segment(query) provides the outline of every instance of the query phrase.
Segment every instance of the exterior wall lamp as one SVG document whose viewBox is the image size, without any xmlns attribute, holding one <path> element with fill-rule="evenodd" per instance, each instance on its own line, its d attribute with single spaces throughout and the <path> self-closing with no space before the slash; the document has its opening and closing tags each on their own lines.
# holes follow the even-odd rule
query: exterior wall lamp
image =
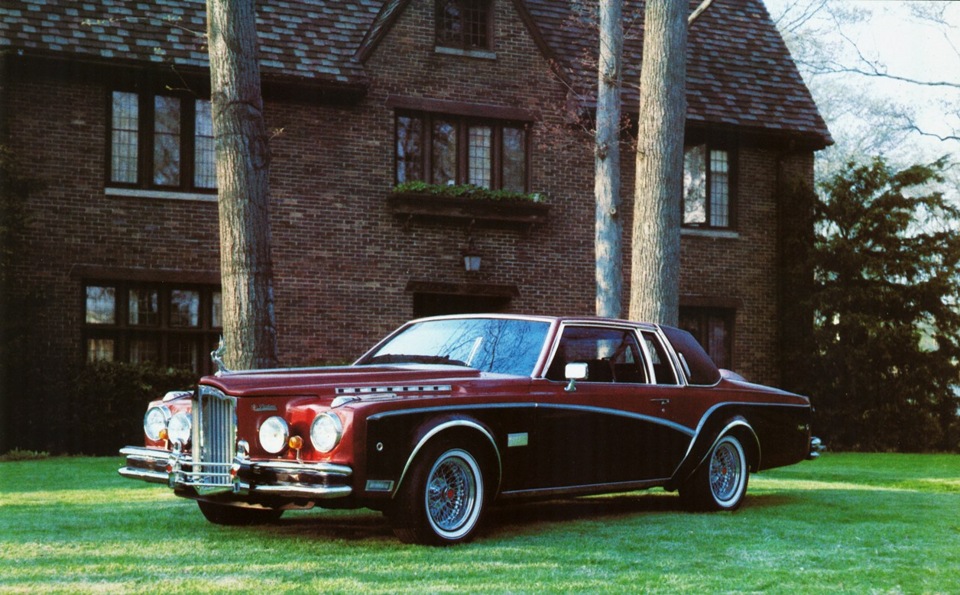
<svg viewBox="0 0 960 595">
<path fill-rule="evenodd" d="M 475 273 L 480 271 L 482 259 L 482 255 L 475 247 L 473 238 L 469 238 L 467 246 L 462 252 L 465 272 Z"/>
</svg>

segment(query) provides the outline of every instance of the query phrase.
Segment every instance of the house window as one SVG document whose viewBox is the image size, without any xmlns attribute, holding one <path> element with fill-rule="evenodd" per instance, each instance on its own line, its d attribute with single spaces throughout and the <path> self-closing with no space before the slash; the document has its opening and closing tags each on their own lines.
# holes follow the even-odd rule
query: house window
<svg viewBox="0 0 960 595">
<path fill-rule="evenodd" d="M 685 147 L 684 161 L 683 225 L 691 227 L 722 228 L 733 228 L 732 203 L 733 190 L 732 175 L 732 155 L 730 151 L 713 148 L 702 144 Z"/>
<path fill-rule="evenodd" d="M 680 307 L 679 326 L 692 334 L 711 357 L 718 367 L 732 370 L 733 364 L 733 335 L 735 315 L 735 310 L 724 308 L 694 307 Z"/>
<path fill-rule="evenodd" d="M 186 191 L 212 191 L 216 189 L 216 180 L 212 121 L 209 101 L 174 95 L 156 95 L 116 91 L 111 94 L 110 110 L 111 130 L 109 142 L 109 184 L 116 186 Z"/>
<path fill-rule="evenodd" d="M 473 50 L 487 50 L 492 49 L 492 28 L 491 24 L 492 14 L 490 0 L 436 0 L 436 46 Z"/>
<path fill-rule="evenodd" d="M 135 363 L 150 363 L 162 366 L 188 369 L 198 373 L 211 372 L 208 359 L 202 356 L 215 348 L 222 333 L 221 326 L 222 297 L 219 288 L 211 286 L 172 287 L 160 285 L 118 282 L 90 282 L 84 286 L 84 348 L 87 362 L 112 361 Z"/>
<path fill-rule="evenodd" d="M 526 124 L 416 112 L 418 113 L 398 113 L 396 120 L 395 162 L 397 183 L 420 181 L 442 185 L 470 184 L 489 189 L 500 189 L 526 193 L 528 186 L 528 133 Z"/>
</svg>

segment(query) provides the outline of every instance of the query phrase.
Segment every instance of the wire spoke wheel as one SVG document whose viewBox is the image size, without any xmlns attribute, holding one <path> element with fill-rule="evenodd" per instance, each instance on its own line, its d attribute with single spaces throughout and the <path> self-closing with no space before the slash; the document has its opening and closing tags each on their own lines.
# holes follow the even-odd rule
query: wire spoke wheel
<svg viewBox="0 0 960 595">
<path fill-rule="evenodd" d="M 680 494 L 685 506 L 693 511 L 732 511 L 738 509 L 742 503 L 746 492 L 749 476 L 748 462 L 743 446 L 735 435 L 727 435 L 720 438 L 713 446 L 708 456 L 692 475 L 680 487 Z"/>
<path fill-rule="evenodd" d="M 403 542 L 436 545 L 451 545 L 469 540 L 474 534 L 485 507 L 485 487 L 483 469 L 479 459 L 469 450 L 436 441 L 424 449 L 408 480 L 402 485 L 396 505 L 391 512 L 395 533 Z"/>
<path fill-rule="evenodd" d="M 431 471 L 425 496 L 429 519 L 439 532 L 454 533 L 466 523 L 476 506 L 478 475 L 468 460 L 457 454 L 452 452 L 446 454 L 437 461 Z"/>
<path fill-rule="evenodd" d="M 725 441 L 716 448 L 710 462 L 709 480 L 712 494 L 719 502 L 728 502 L 735 497 L 740 489 L 743 471 L 742 460 L 737 451 L 731 443 Z"/>
</svg>

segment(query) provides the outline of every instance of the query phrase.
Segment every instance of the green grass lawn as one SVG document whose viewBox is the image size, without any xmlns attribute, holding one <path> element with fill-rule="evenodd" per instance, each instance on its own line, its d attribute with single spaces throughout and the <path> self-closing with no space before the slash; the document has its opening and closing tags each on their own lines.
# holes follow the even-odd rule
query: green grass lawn
<svg viewBox="0 0 960 595">
<path fill-rule="evenodd" d="M 658 592 L 901 593 L 960 593 L 960 456 L 827 454 L 822 459 L 753 476 L 744 508 L 735 513 L 692 514 L 681 511 L 676 495 L 655 491 L 494 508 L 477 540 L 461 547 L 439 549 L 399 544 L 380 514 L 368 510 L 288 512 L 276 526 L 228 528 L 207 524 L 192 501 L 175 498 L 165 488 L 122 479 L 116 473 L 120 458 L 64 458 L 0 463 L 0 592 L 376 592 Z"/>
</svg>

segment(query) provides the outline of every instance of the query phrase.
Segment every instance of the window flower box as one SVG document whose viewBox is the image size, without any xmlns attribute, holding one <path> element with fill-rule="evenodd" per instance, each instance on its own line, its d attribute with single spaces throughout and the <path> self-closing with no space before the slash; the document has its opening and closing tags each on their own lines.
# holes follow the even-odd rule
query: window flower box
<svg viewBox="0 0 960 595">
<path fill-rule="evenodd" d="M 444 192 L 426 186 L 423 190 L 413 191 L 395 189 L 388 197 L 388 206 L 395 215 L 403 219 L 406 227 L 417 220 L 455 224 L 526 229 L 547 223 L 550 206 L 538 200 L 537 195 L 518 195 L 510 196 L 503 193 L 484 191 L 480 189 L 462 191 L 452 190 Z"/>
</svg>

